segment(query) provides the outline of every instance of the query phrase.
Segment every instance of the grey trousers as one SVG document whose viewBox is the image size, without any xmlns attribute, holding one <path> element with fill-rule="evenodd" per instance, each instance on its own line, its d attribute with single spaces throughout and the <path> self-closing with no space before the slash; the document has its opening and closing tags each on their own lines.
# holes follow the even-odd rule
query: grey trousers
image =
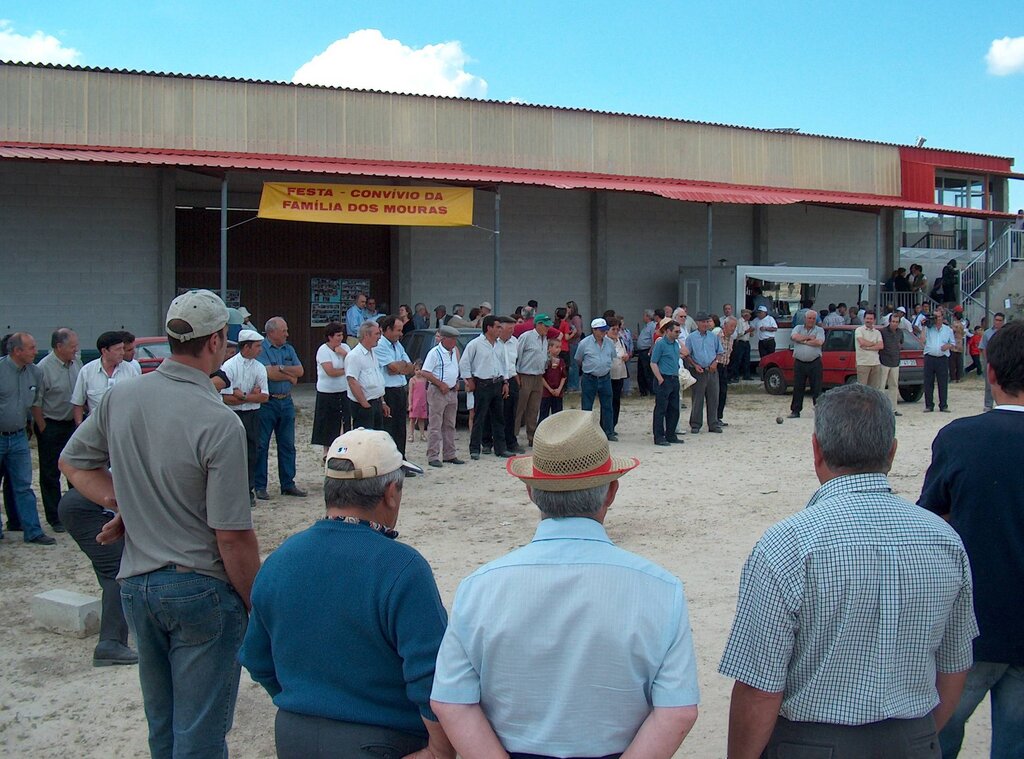
<svg viewBox="0 0 1024 759">
<path fill-rule="evenodd" d="M 278 710 L 275 722 L 275 741 L 278 759 L 398 759 L 426 747 L 427 738 L 384 727 L 358 724 Z"/>
<path fill-rule="evenodd" d="M 915 719 L 891 719 L 859 726 L 852 726 L 790 721 L 780 716 L 767 746 L 761 755 L 762 759 L 941 759 L 941 752 L 933 718 L 929 715 Z"/>
<path fill-rule="evenodd" d="M 443 394 L 432 382 L 427 388 L 428 418 L 428 435 L 427 460 L 450 460 L 456 457 L 455 438 L 455 430 L 458 405 L 458 391 L 452 388 L 447 394 Z"/>
<path fill-rule="evenodd" d="M 718 428 L 719 379 L 717 371 L 713 373 L 705 369 L 702 373 L 690 372 L 697 381 L 692 387 L 692 405 L 689 422 L 691 430 L 695 429 L 699 430 L 702 425 L 705 405 L 707 406 L 707 419 L 708 429 Z"/>
</svg>

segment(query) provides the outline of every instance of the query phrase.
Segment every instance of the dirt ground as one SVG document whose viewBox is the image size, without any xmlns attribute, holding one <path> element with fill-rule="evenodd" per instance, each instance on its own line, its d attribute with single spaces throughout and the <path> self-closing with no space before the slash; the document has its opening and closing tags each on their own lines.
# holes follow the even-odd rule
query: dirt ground
<svg viewBox="0 0 1024 759">
<path fill-rule="evenodd" d="M 739 571 L 752 545 L 769 525 L 803 507 L 818 485 L 812 466 L 810 440 L 814 414 L 776 424 L 776 415 L 788 413 L 789 398 L 767 396 L 758 386 L 730 392 L 725 435 L 685 435 L 686 445 L 662 449 L 652 446 L 650 432 L 652 400 L 633 397 L 624 401 L 615 453 L 640 457 L 641 467 L 626 476 L 606 524 L 615 543 L 661 564 L 685 582 L 698 661 L 701 692 L 700 717 L 677 757 L 724 757 L 731 682 L 715 672 L 734 614 Z M 136 667 L 92 668 L 91 657 L 96 637 L 81 640 L 49 633 L 34 626 L 29 599 L 38 592 L 59 588 L 100 596 L 89 562 L 68 535 L 58 535 L 56 547 L 26 546 L 15 532 L 0 542 L 0 722 L 0 755 L 15 757 L 134 757 L 147 755 L 146 730 Z M 420 550 L 433 567 L 443 599 L 449 605 L 459 581 L 480 565 L 530 541 L 539 515 L 520 484 L 505 473 L 502 460 L 486 456 L 481 461 L 435 469 L 406 483 L 399 527 L 402 539 Z M 914 502 L 919 494 L 934 434 L 953 418 L 981 411 L 982 381 L 974 377 L 950 388 L 951 414 L 923 414 L 923 404 L 900 404 L 899 446 L 890 480 L 898 494 Z M 258 502 L 254 515 L 262 553 L 269 553 L 286 538 L 322 516 L 320 453 L 310 445 L 300 445 L 298 483 L 312 494 L 306 499 L 274 497 L 270 502 Z M 243 672 L 229 751 L 236 757 L 273 757 L 273 706 L 267 694 Z M 969 726 L 962 758 L 988 756 L 989 708 L 983 703 Z M 309 386 L 300 390 L 297 440 L 309 440 L 313 395 Z M 425 443 L 418 440 L 409 446 L 409 457 L 425 465 Z M 456 441 L 467 461 L 467 430 L 460 427 Z M 271 494 L 277 490 L 272 453 Z"/>
</svg>

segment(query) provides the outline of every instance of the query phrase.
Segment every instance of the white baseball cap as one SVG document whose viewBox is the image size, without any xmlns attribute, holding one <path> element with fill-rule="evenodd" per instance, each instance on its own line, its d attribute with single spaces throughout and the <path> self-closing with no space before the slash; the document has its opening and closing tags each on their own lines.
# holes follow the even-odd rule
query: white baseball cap
<svg viewBox="0 0 1024 759">
<path fill-rule="evenodd" d="M 171 337 L 183 342 L 210 335 L 222 329 L 228 322 L 229 314 L 226 306 L 219 296 L 208 290 L 200 289 L 179 295 L 171 303 L 167 312 L 165 323 L 165 331 Z M 172 320 L 180 320 L 186 322 L 190 329 L 179 331 L 172 330 L 169 325 Z"/>
<path fill-rule="evenodd" d="M 392 438 L 387 432 L 357 428 L 337 437 L 330 447 L 325 460 L 325 476 L 334 479 L 362 479 L 385 475 L 400 469 L 422 475 L 424 469 L 403 459 Z M 342 471 L 331 468 L 330 463 L 336 460 L 346 460 L 352 464 L 352 470 Z"/>
<path fill-rule="evenodd" d="M 902 306 L 900 306 L 895 309 L 897 312 L 901 312 L 905 314 L 907 313 L 907 309 Z"/>
<path fill-rule="evenodd" d="M 591 325 L 591 330 L 605 330 L 609 329 L 606 320 L 603 318 L 596 318 L 592 320 Z"/>
<path fill-rule="evenodd" d="M 237 342 L 248 342 L 261 341 L 265 338 L 258 331 L 250 329 L 243 329 L 239 331 L 237 338 Z"/>
</svg>

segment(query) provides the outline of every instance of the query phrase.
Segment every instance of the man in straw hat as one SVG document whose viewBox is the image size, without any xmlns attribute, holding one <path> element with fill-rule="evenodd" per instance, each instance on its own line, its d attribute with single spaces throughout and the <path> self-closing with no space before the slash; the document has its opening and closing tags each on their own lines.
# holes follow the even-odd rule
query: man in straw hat
<svg viewBox="0 0 1024 759">
<path fill-rule="evenodd" d="M 103 544 L 125 537 L 118 576 L 125 615 L 138 648 L 140 681 L 149 729 L 149 745 L 152 756 L 227 756 L 226 733 L 231 727 L 241 670 L 235 658 L 247 624 L 250 590 L 260 562 L 248 495 L 245 428 L 236 415 L 223 403 L 208 376 L 222 365 L 226 347 L 227 307 L 213 292 L 201 289 L 178 296 L 169 306 L 165 323 L 171 354 L 153 373 L 111 387 L 62 452 L 59 466 L 72 484 L 88 500 L 119 512 L 97 537 Z"/>
<path fill-rule="evenodd" d="M 406 461 L 387 432 L 359 428 L 339 436 L 327 449 L 324 486 L 325 515 L 311 526 L 286 540 L 267 560 L 253 586 L 253 613 L 238 657 L 256 681 L 265 687 L 279 708 L 275 725 L 277 756 L 283 759 L 318 759 L 322 757 L 410 757 L 414 759 L 454 759 L 455 753 L 428 705 L 436 654 L 445 628 L 446 616 L 430 566 L 416 550 L 396 539 L 405 475 L 423 470 Z"/>
<path fill-rule="evenodd" d="M 533 542 L 477 570 L 460 584 L 437 661 L 431 704 L 456 749 L 464 756 L 557 757 L 608 757 L 626 752 L 647 759 L 672 756 L 696 720 L 699 694 L 687 607 L 681 582 L 663 569 L 612 544 L 602 526 L 618 490 L 618 479 L 640 463 L 635 458 L 611 458 L 608 443 L 594 413 L 568 409 L 545 419 L 536 430 L 533 455 L 513 458 L 507 464 L 508 471 L 525 482 L 528 496 L 542 513 Z"/>
</svg>

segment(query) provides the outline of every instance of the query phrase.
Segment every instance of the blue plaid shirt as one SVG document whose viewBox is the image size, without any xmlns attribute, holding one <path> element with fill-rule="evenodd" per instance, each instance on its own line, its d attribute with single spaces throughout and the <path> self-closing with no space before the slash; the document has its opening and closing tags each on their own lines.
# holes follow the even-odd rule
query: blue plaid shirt
<svg viewBox="0 0 1024 759">
<path fill-rule="evenodd" d="M 790 720 L 857 725 L 893 718 L 908 719 L 926 716 L 938 703 L 936 672 L 964 672 L 972 665 L 972 640 L 979 633 L 973 610 L 972 580 L 966 552 L 957 534 L 943 520 L 893 495 L 884 474 L 861 474 L 838 477 L 822 485 L 804 509 L 770 528 L 755 546 L 742 571 L 736 617 L 718 671 L 761 691 L 784 694 L 780 714 Z"/>
</svg>

